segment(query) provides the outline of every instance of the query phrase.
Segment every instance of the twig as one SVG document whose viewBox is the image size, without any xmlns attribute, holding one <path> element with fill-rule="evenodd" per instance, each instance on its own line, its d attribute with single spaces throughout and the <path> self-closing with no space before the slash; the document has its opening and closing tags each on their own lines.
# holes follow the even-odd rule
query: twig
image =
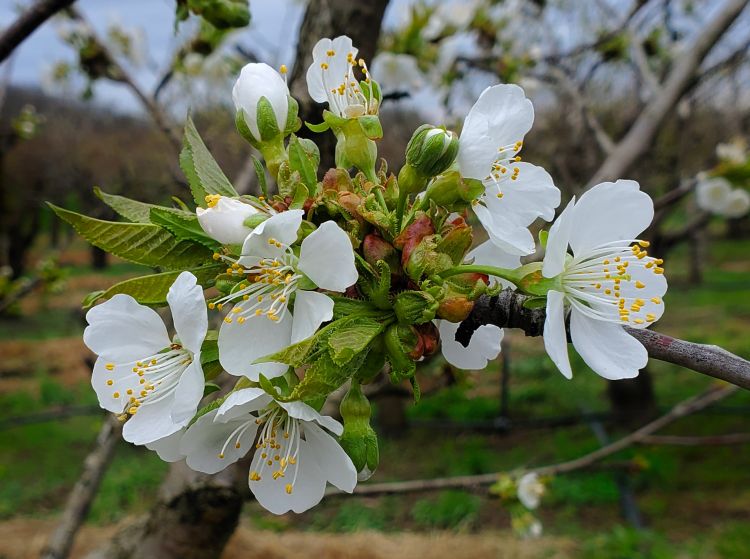
<svg viewBox="0 0 750 559">
<path fill-rule="evenodd" d="M 576 459 L 551 465 L 523 470 L 523 472 L 534 472 L 541 476 L 547 476 L 566 473 L 586 468 L 635 444 L 679 419 L 703 409 L 735 392 L 737 388 L 732 385 L 719 388 L 714 387 L 699 395 L 676 405 L 669 412 L 628 435 L 614 442 Z M 396 482 L 360 485 L 354 490 L 354 495 L 372 495 L 395 494 L 441 489 L 463 488 L 488 485 L 495 483 L 500 475 L 519 472 L 505 471 L 485 474 Z M 344 494 L 334 488 L 328 488 L 326 495 L 341 495 Z"/>
<path fill-rule="evenodd" d="M 673 363 L 715 378 L 726 381 L 746 389 L 750 389 L 750 362 L 717 346 L 694 343 L 674 338 L 651 330 L 627 328 L 625 330 L 643 344 L 651 358 Z M 545 317 L 545 309 L 528 309 L 523 306 L 528 297 L 507 289 L 495 297 L 482 297 L 476 302 L 471 314 L 459 327 L 456 333 L 456 340 L 467 346 L 474 331 L 482 325 L 491 324 L 501 327 L 520 328 L 529 336 L 542 336 Z"/>
<path fill-rule="evenodd" d="M 732 434 L 703 436 L 683 436 L 661 435 L 653 435 L 645 437 L 639 441 L 640 444 L 649 445 L 664 445 L 687 446 L 715 446 L 741 444 L 750 443 L 750 433 L 736 433 Z"/>
<path fill-rule="evenodd" d="M 96 447 L 86 458 L 84 462 L 84 471 L 74 487 L 69 497 L 60 523 L 50 538 L 39 559 L 64 559 L 68 556 L 73 544 L 76 533 L 85 519 L 91 504 L 97 493 L 101 481 L 114 454 L 117 444 L 120 439 L 121 423 L 113 417 L 109 417 L 102 427 L 96 441 Z"/>
<path fill-rule="evenodd" d="M 660 81 L 651 68 L 645 51 L 641 39 L 631 32 L 630 34 L 632 55 L 632 60 L 648 90 L 648 93 L 645 99 L 646 102 L 662 93 Z"/>
<path fill-rule="evenodd" d="M 73 406 L 43 411 L 38 413 L 29 414 L 9 417 L 0 421 L 0 431 L 10 428 L 62 419 L 79 416 L 90 415 L 98 415 L 102 413 L 101 408 L 97 405 L 84 405 L 80 406 Z"/>
<path fill-rule="evenodd" d="M 727 0 L 724 4 L 680 57 L 664 82 L 661 91 L 641 112 L 627 133 L 594 174 L 589 182 L 589 186 L 623 176 L 638 158 L 649 148 L 661 124 L 694 80 L 697 70 L 707 54 L 748 4 L 748 0 Z"/>
<path fill-rule="evenodd" d="M 120 64 L 104 42 L 95 33 L 92 26 L 88 22 L 80 11 L 74 7 L 70 9 L 71 17 L 86 24 L 89 29 L 89 35 L 99 49 L 106 58 L 108 64 L 113 68 L 116 80 L 128 87 L 140 101 L 158 127 L 163 133 L 178 155 L 181 151 L 182 145 L 181 137 L 170 124 L 167 116 L 159 105 L 137 84 L 124 67 Z"/>
<path fill-rule="evenodd" d="M 4 61 L 13 51 L 16 47 L 32 34 L 35 30 L 56 13 L 61 10 L 71 5 L 75 0 L 40 0 L 32 5 L 19 16 L 17 20 L 7 27 L 0 37 L 0 62 Z"/>
</svg>

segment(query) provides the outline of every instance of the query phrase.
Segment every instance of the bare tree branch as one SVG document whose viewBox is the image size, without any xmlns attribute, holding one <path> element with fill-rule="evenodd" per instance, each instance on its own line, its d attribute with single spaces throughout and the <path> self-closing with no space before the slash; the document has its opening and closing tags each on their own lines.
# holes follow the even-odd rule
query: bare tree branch
<svg viewBox="0 0 750 559">
<path fill-rule="evenodd" d="M 68 556 L 73 544 L 76 533 L 87 516 L 90 506 L 96 495 L 105 472 L 113 457 L 117 444 L 120 439 L 121 423 L 113 416 L 109 416 L 105 421 L 97 437 L 95 449 L 84 460 L 84 470 L 68 498 L 61 522 L 51 536 L 39 559 L 64 559 Z"/>
<path fill-rule="evenodd" d="M 679 403 L 664 415 L 622 438 L 576 459 L 546 466 L 519 471 L 508 471 L 483 474 L 398 482 L 358 485 L 353 495 L 377 495 L 403 493 L 440 489 L 463 488 L 494 484 L 502 474 L 534 472 L 541 476 L 546 476 L 566 473 L 590 467 L 596 463 L 638 443 L 679 419 L 704 409 L 736 392 L 737 388 L 733 386 L 720 387 L 713 387 L 699 395 Z M 328 488 L 326 495 L 344 495 L 340 491 L 334 488 Z"/>
<path fill-rule="evenodd" d="M 660 81 L 651 68 L 641 40 L 634 33 L 630 33 L 632 57 L 633 62 L 648 90 L 648 93 L 645 99 L 647 101 L 661 94 L 662 92 Z"/>
<path fill-rule="evenodd" d="M 700 436 L 653 435 L 642 438 L 640 444 L 653 445 L 695 446 L 717 446 L 743 444 L 750 442 L 750 433 L 733 433 L 731 434 Z"/>
<path fill-rule="evenodd" d="M 727 0 L 724 4 L 679 58 L 663 84 L 661 92 L 645 107 L 627 133 L 590 179 L 589 186 L 623 176 L 637 159 L 641 155 L 649 148 L 661 124 L 691 84 L 701 63 L 712 48 L 748 4 L 748 0 Z"/>
<path fill-rule="evenodd" d="M 0 37 L 0 62 L 4 61 L 13 51 L 20 44 L 32 34 L 35 30 L 56 13 L 72 4 L 76 0 L 40 0 L 33 4 L 20 15 L 16 21 L 6 28 Z"/>
<path fill-rule="evenodd" d="M 650 357 L 682 366 L 692 370 L 736 385 L 750 390 L 750 362 L 717 346 L 693 343 L 678 339 L 650 330 L 625 327 L 628 333 L 640 341 L 647 350 Z M 467 347 L 474 331 L 482 325 L 491 324 L 501 327 L 521 328 L 528 336 L 542 336 L 545 317 L 545 309 L 528 309 L 523 306 L 528 297 L 507 289 L 495 297 L 482 297 L 477 301 L 471 314 L 459 327 L 455 339 Z"/>
</svg>

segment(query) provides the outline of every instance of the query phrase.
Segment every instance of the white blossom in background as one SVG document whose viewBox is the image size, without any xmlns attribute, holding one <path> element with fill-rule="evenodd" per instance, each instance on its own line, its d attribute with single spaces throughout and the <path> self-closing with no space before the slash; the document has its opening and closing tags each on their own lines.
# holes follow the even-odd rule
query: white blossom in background
<svg viewBox="0 0 750 559">
<path fill-rule="evenodd" d="M 527 509 L 532 510 L 537 509 L 545 492 L 545 486 L 541 481 L 537 472 L 529 472 L 521 477 L 518 483 L 517 490 L 517 495 L 519 500 Z"/>
<path fill-rule="evenodd" d="M 750 209 L 750 195 L 746 190 L 739 188 L 734 188 L 728 180 L 722 177 L 700 177 L 696 186 L 696 202 L 699 208 L 711 213 L 728 218 L 738 218 L 744 216 Z"/>
<path fill-rule="evenodd" d="M 535 252 L 535 241 L 527 226 L 540 217 L 549 222 L 554 216 L 554 211 L 560 202 L 560 193 L 549 174 L 541 167 L 521 162 L 518 153 L 522 149 L 524 136 L 531 128 L 534 118 L 533 107 L 521 88 L 515 85 L 497 85 L 485 89 L 466 117 L 459 140 L 458 167 L 463 177 L 481 180 L 485 187 L 484 193 L 472 203 L 472 208 L 494 244 L 512 254 L 527 255 Z"/>
<path fill-rule="evenodd" d="M 210 237 L 223 244 L 242 244 L 252 230 L 244 224 L 245 220 L 252 216 L 263 213 L 262 210 L 242 201 L 218 195 L 207 195 L 206 200 L 207 208 L 196 207 L 196 213 L 200 226 Z"/>
<path fill-rule="evenodd" d="M 411 93 L 422 88 L 425 84 L 425 78 L 418 66 L 416 58 L 413 56 L 405 54 L 396 54 L 389 52 L 381 52 L 373 59 L 372 68 L 373 74 L 378 77 L 378 82 L 384 92 L 404 92 Z"/>
<path fill-rule="evenodd" d="M 140 445 L 154 442 L 173 434 L 188 424 L 195 414 L 204 390 L 204 377 L 200 361 L 201 347 L 207 331 L 207 311 L 202 289 L 192 273 L 182 272 L 170 288 L 167 297 L 177 336 L 171 340 L 164 324 L 156 311 L 139 304 L 129 295 L 117 294 L 104 303 L 93 307 L 86 315 L 88 325 L 84 332 L 84 343 L 98 356 L 92 373 L 92 385 L 103 408 L 128 419 L 123 428 L 123 437 L 131 443 Z"/>
<path fill-rule="evenodd" d="M 445 29 L 450 29 L 453 31 L 462 31 L 466 29 L 472 21 L 478 9 L 487 2 L 483 0 L 449 0 L 438 3 L 427 24 L 422 31 L 422 36 L 427 40 L 435 39 L 441 35 Z"/>
<path fill-rule="evenodd" d="M 231 393 L 219 408 L 200 417 L 186 432 L 180 441 L 180 453 L 186 456 L 186 462 L 192 469 L 209 474 L 218 472 L 254 450 L 249 476 L 249 486 L 259 503 L 273 514 L 283 514 L 289 511 L 301 513 L 320 503 L 328 482 L 351 494 L 357 482 L 357 472 L 351 460 L 331 434 L 340 436 L 344 427 L 331 417 L 323 416 L 303 402 L 279 402 L 259 388 L 247 388 Z"/>
<path fill-rule="evenodd" d="M 719 143 L 716 147 L 716 154 L 718 158 L 731 164 L 740 165 L 746 162 L 748 158 L 747 146 L 743 138 L 736 138 L 727 143 Z"/>
<path fill-rule="evenodd" d="M 377 115 L 379 108 L 378 100 L 364 94 L 354 70 L 358 66 L 367 83 L 371 80 L 367 66 L 363 58 L 357 59 L 358 49 L 352 45 L 352 40 L 347 36 L 340 36 L 332 40 L 325 38 L 318 41 L 313 50 L 313 61 L 307 70 L 306 77 L 309 94 L 318 103 L 328 103 L 328 110 L 341 118 L 353 118 L 365 115 Z"/>
<path fill-rule="evenodd" d="M 643 345 L 627 333 L 623 327 L 645 328 L 660 318 L 664 311 L 663 296 L 668 288 L 661 260 L 648 256 L 645 249 L 650 244 L 636 238 L 652 221 L 654 211 L 651 197 L 639 190 L 638 182 L 622 180 L 599 184 L 583 194 L 577 202 L 573 199 L 552 226 L 549 232 L 542 271 L 543 277 L 553 279 L 558 283 L 547 294 L 546 318 L 543 337 L 547 352 L 560 371 L 568 378 L 573 377 L 568 357 L 565 317 L 569 306 L 571 339 L 575 348 L 589 367 L 603 377 L 611 380 L 635 377 L 648 361 L 647 352 Z M 574 254 L 568 256 L 568 245 Z"/>
<path fill-rule="evenodd" d="M 234 292 L 211 303 L 208 307 L 221 309 L 228 304 L 234 305 L 224 320 L 219 333 L 220 362 L 227 372 L 257 381 L 261 373 L 269 378 L 282 375 L 289 367 L 276 363 L 253 364 L 255 360 L 311 336 L 323 322 L 332 319 L 333 299 L 313 289 L 317 288 L 341 293 L 357 281 L 358 275 L 354 262 L 354 251 L 348 235 L 333 221 L 324 222 L 302 241 L 298 256 L 292 248 L 297 239 L 304 212 L 300 210 L 289 210 L 273 216 L 256 227 L 244 241 L 241 258 L 228 269 L 233 273 L 254 278 L 240 284 Z M 293 299 L 293 313 L 289 308 Z"/>
</svg>

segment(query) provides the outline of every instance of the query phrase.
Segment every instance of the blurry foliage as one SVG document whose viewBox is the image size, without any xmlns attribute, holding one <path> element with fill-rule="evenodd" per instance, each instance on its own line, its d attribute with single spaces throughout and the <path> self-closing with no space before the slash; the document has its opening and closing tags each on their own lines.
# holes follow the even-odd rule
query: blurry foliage
<svg viewBox="0 0 750 559">
<path fill-rule="evenodd" d="M 421 527 L 431 529 L 444 529 L 448 528 L 461 529 L 469 529 L 475 520 L 482 502 L 482 498 L 463 491 L 444 491 L 433 497 L 422 499 L 416 502 L 411 511 L 414 521 Z"/>
</svg>

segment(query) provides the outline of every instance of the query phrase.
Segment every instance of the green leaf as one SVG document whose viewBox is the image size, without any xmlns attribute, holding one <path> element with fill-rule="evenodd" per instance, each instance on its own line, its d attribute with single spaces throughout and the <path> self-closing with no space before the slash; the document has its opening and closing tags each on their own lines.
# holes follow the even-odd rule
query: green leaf
<svg viewBox="0 0 750 559">
<path fill-rule="evenodd" d="M 219 360 L 219 356 L 218 343 L 216 339 L 205 339 L 201 347 L 201 363 L 206 364 L 210 362 Z"/>
<path fill-rule="evenodd" d="M 322 330 L 316 334 L 295 344 L 289 346 L 275 353 L 257 359 L 254 364 L 270 362 L 283 363 L 294 367 L 298 367 L 304 364 L 318 337 Z"/>
<path fill-rule="evenodd" d="M 178 270 L 196 267 L 212 261 L 212 251 L 202 246 L 186 240 L 179 240 L 162 227 L 153 224 L 110 222 L 89 217 L 49 204 L 55 213 L 74 228 L 77 232 L 91 244 L 125 260 L 149 266 Z"/>
<path fill-rule="evenodd" d="M 320 161 L 320 154 L 316 145 L 311 140 L 301 140 L 293 133 L 290 137 L 288 146 L 289 166 L 292 171 L 298 171 L 303 182 L 307 187 L 310 196 L 314 196 L 317 188 L 317 171 Z"/>
<path fill-rule="evenodd" d="M 383 330 L 385 326 L 383 323 L 367 318 L 355 318 L 348 321 L 343 325 L 333 330 L 328 339 L 328 344 L 333 361 L 338 365 L 343 365 L 347 363 L 356 355 L 365 350 L 375 337 L 377 337 Z"/>
<path fill-rule="evenodd" d="M 221 388 L 220 386 L 214 383 L 210 382 L 206 382 L 204 386 L 204 391 L 203 395 L 204 397 L 210 394 L 218 391 L 222 389 Z"/>
<path fill-rule="evenodd" d="M 159 306 L 166 304 L 166 296 L 169 289 L 182 271 L 172 271 L 124 280 L 114 285 L 105 291 L 99 291 L 91 294 L 83 301 L 83 307 L 88 308 L 101 299 L 108 299 L 117 294 L 128 294 L 144 305 Z M 216 275 L 224 269 L 223 265 L 212 264 L 208 266 L 186 270 L 195 275 L 199 284 L 206 288 L 212 286 Z"/>
<path fill-rule="evenodd" d="M 254 166 L 258 181 L 259 186 L 264 197 L 267 199 L 269 198 L 268 194 L 268 190 L 266 176 L 265 171 L 259 159 L 253 156 L 251 156 Z"/>
<path fill-rule="evenodd" d="M 180 154 L 180 165 L 187 178 L 196 204 L 202 206 L 205 202 L 205 195 L 216 194 L 235 198 L 238 194 L 209 151 L 200 136 L 190 116 L 187 116 L 183 140 L 183 149 Z"/>
<path fill-rule="evenodd" d="M 123 196 L 110 194 L 104 192 L 98 187 L 93 187 L 94 194 L 117 213 L 129 221 L 137 223 L 150 223 L 150 209 L 160 207 L 155 205 L 133 200 Z"/>
<path fill-rule="evenodd" d="M 166 229 L 178 239 L 195 241 L 212 250 L 217 249 L 220 245 L 213 239 L 206 235 L 194 213 L 181 210 L 167 208 L 153 207 L 150 213 L 151 222 Z"/>
<path fill-rule="evenodd" d="M 314 124 L 307 122 L 304 123 L 310 131 L 317 133 L 322 133 L 328 130 L 331 126 L 325 121 L 318 124 Z"/>
<path fill-rule="evenodd" d="M 360 316 L 381 317 L 385 315 L 384 311 L 376 308 L 367 301 L 359 299 L 354 299 L 342 296 L 329 294 L 329 296 L 334 302 L 333 317 L 335 319 L 347 317 L 355 315 Z"/>
<path fill-rule="evenodd" d="M 211 361 L 201 366 L 203 367 L 204 377 L 208 381 L 214 379 L 220 375 L 223 371 L 223 368 L 219 362 L 220 361 Z"/>
<path fill-rule="evenodd" d="M 326 396 L 339 387 L 355 374 L 366 358 L 367 351 L 359 353 L 351 360 L 344 365 L 337 365 L 327 352 L 322 352 L 306 372 L 304 377 L 294 389 L 288 399 L 293 400 L 307 400 Z"/>
<path fill-rule="evenodd" d="M 418 403 L 421 398 L 421 391 L 416 376 L 410 376 L 409 379 L 413 392 L 414 403 Z"/>
</svg>

